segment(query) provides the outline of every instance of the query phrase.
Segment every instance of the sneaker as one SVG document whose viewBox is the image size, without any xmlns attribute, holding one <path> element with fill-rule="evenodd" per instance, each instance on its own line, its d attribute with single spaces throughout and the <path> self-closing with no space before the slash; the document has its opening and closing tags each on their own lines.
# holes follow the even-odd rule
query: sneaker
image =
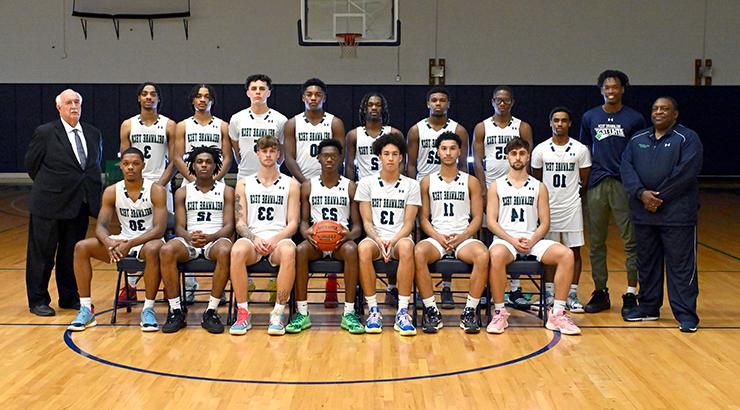
<svg viewBox="0 0 740 410">
<path fill-rule="evenodd" d="M 553 306 L 554 300 L 554 296 L 552 292 L 546 290 L 544 294 L 545 296 L 544 306 L 541 307 L 544 309 L 548 309 Z M 541 305 L 542 305 L 542 300 L 538 300 L 530 304 L 530 309 L 533 310 L 539 310 Z"/>
<path fill-rule="evenodd" d="M 243 308 L 238 308 L 236 321 L 230 328 L 229 333 L 233 335 L 242 335 L 246 334 L 247 330 L 251 329 L 252 326 L 251 321 L 251 315 L 249 311 Z"/>
<path fill-rule="evenodd" d="M 623 319 L 628 322 L 647 321 L 657 321 L 659 318 L 659 314 L 652 314 L 644 311 L 639 307 L 637 307 L 623 315 Z"/>
<path fill-rule="evenodd" d="M 342 315 L 340 327 L 345 330 L 346 330 L 351 334 L 362 334 L 366 332 L 365 327 L 361 323 L 357 315 L 353 312 Z"/>
<path fill-rule="evenodd" d="M 553 331 L 558 331 L 562 334 L 569 335 L 577 335 L 581 334 L 581 329 L 577 326 L 575 324 L 570 316 L 566 314 L 564 310 L 557 314 L 553 314 L 551 308 L 548 312 L 548 320 L 546 324 L 546 328 Z"/>
<path fill-rule="evenodd" d="M 444 309 L 454 309 L 455 304 L 451 290 L 451 287 L 446 286 L 441 289 L 441 302 L 440 306 Z"/>
<path fill-rule="evenodd" d="M 325 286 L 325 292 L 324 308 L 335 308 L 338 306 L 337 291 L 338 286 L 337 282 L 337 278 L 336 274 L 329 274 Z"/>
<path fill-rule="evenodd" d="M 486 329 L 487 333 L 497 334 L 501 334 L 508 327 L 508 323 L 507 318 L 511 315 L 505 310 L 494 310 L 494 314 Z"/>
<path fill-rule="evenodd" d="M 385 304 L 395 308 L 396 307 L 398 306 L 398 289 L 399 288 L 396 287 L 389 289 L 386 290 L 385 300 Z"/>
<path fill-rule="evenodd" d="M 277 283 L 275 279 L 270 279 L 268 283 L 267 290 L 268 288 L 269 294 L 269 300 L 268 298 L 269 303 L 273 303 L 274 304 L 276 300 L 276 293 Z"/>
<path fill-rule="evenodd" d="M 172 310 L 169 310 L 166 322 L 165 323 L 162 328 L 162 333 L 174 333 L 187 326 L 184 313 L 182 309 L 176 309 Z"/>
<path fill-rule="evenodd" d="M 366 322 L 365 329 L 366 333 L 377 334 L 381 333 L 382 329 L 382 316 L 377 307 L 375 307 L 370 309 Z"/>
<path fill-rule="evenodd" d="M 679 328 L 681 332 L 686 333 L 693 333 L 697 332 L 698 328 L 696 323 L 692 322 L 680 322 L 679 324 Z"/>
<path fill-rule="evenodd" d="M 78 314 L 74 320 L 67 328 L 68 330 L 73 331 L 82 331 L 87 328 L 96 326 L 97 324 L 95 319 L 94 310 L 86 307 L 85 306 L 81 306 Z"/>
<path fill-rule="evenodd" d="M 422 328 L 425 333 L 437 333 L 439 329 L 443 328 L 442 318 L 440 313 L 435 306 L 431 306 L 433 307 L 425 308 L 422 317 Z"/>
<path fill-rule="evenodd" d="M 144 308 L 141 313 L 141 319 L 140 326 L 142 331 L 147 332 L 155 332 L 159 330 L 159 326 L 157 322 L 155 313 L 153 308 Z"/>
<path fill-rule="evenodd" d="M 127 306 L 133 302 L 137 302 L 137 294 L 136 287 L 126 284 L 121 290 L 118 296 L 118 306 Z"/>
<path fill-rule="evenodd" d="M 251 302 L 251 298 L 253 293 L 256 289 L 256 287 L 252 279 L 248 279 L 248 302 Z"/>
<path fill-rule="evenodd" d="M 213 309 L 207 309 L 203 314 L 201 324 L 202 328 L 206 329 L 210 333 L 215 334 L 219 334 L 224 332 L 224 326 L 218 313 Z"/>
<path fill-rule="evenodd" d="M 198 282 L 194 280 L 191 282 L 190 281 L 186 279 L 187 280 L 185 281 L 190 283 L 186 283 L 186 303 L 187 305 L 191 305 L 195 303 L 195 296 L 196 292 L 199 287 L 199 286 Z"/>
<path fill-rule="evenodd" d="M 224 291 L 222 294 L 222 295 L 219 302 L 219 306 L 223 306 L 227 304 L 226 292 Z"/>
<path fill-rule="evenodd" d="M 594 290 L 590 300 L 584 308 L 586 313 L 597 313 L 606 310 L 610 309 L 610 301 L 609 297 L 608 288 L 603 290 Z"/>
<path fill-rule="evenodd" d="M 514 309 L 521 310 L 530 310 L 531 306 L 530 302 L 525 298 L 522 292 L 521 288 L 517 288 L 517 289 L 509 293 L 509 300 L 511 305 Z"/>
<path fill-rule="evenodd" d="M 572 313 L 584 313 L 584 308 L 577 296 L 577 292 L 573 291 L 570 291 L 567 298 L 566 303 L 566 308 Z"/>
<path fill-rule="evenodd" d="M 478 322 L 475 308 L 469 307 L 465 307 L 460 317 L 461 321 L 460 326 L 466 333 L 475 334 L 479 333 L 480 329 Z"/>
<path fill-rule="evenodd" d="M 408 309 L 402 309 L 397 313 L 394 325 L 394 330 L 398 331 L 400 335 L 405 336 L 412 336 L 416 335 L 416 330 L 413 325 L 411 316 L 408 313 Z"/>
<path fill-rule="evenodd" d="M 284 335 L 286 331 L 285 326 L 285 322 L 284 315 L 280 314 L 270 313 L 270 320 L 268 328 L 268 335 Z"/>
<path fill-rule="evenodd" d="M 630 293 L 626 293 L 622 295 L 623 305 L 621 311 L 622 317 L 623 315 L 623 319 L 627 313 L 634 309 L 638 306 L 637 295 Z"/>
<path fill-rule="evenodd" d="M 299 312 L 296 312 L 291 322 L 285 327 L 285 331 L 292 334 L 299 333 L 303 330 L 310 328 L 312 325 L 309 313 L 308 315 L 304 315 Z"/>
</svg>

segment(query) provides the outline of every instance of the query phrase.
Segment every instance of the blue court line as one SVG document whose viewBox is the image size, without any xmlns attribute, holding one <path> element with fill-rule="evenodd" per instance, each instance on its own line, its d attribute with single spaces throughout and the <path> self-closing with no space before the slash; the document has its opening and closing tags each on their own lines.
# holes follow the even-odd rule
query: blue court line
<svg viewBox="0 0 740 410">
<path fill-rule="evenodd" d="M 718 253 L 719 253 L 734 259 L 740 261 L 740 258 L 736 256 L 717 248 L 711 246 L 705 243 L 701 242 L 697 242 L 698 244 L 703 246 Z"/>
</svg>

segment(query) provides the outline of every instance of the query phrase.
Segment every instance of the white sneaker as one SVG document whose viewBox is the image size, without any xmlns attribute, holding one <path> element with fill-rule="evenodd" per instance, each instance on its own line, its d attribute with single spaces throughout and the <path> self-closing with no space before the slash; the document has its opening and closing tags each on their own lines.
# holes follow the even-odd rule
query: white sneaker
<svg viewBox="0 0 740 410">
<path fill-rule="evenodd" d="M 584 308 L 582 304 L 578 298 L 576 291 L 571 291 L 568 295 L 566 302 L 566 307 L 570 312 L 575 313 L 584 313 Z"/>
</svg>

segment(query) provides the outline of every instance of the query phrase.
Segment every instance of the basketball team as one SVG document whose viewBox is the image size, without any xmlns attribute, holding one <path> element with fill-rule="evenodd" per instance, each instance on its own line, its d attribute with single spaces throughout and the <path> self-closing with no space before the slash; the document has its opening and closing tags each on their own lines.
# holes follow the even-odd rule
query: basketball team
<svg viewBox="0 0 740 410">
<path fill-rule="evenodd" d="M 570 137 L 573 114 L 564 106 L 550 110 L 551 137 L 533 148 L 532 126 L 512 115 L 515 99 L 511 87 L 497 86 L 492 97 L 493 115 L 476 124 L 471 141 L 465 128 L 447 116 L 451 98 L 446 88 L 432 87 L 425 96 L 429 114 L 404 134 L 389 124 L 389 103 L 381 93 L 371 91 L 362 98 L 358 112 L 361 125 L 345 134 L 344 122 L 324 110 L 328 87 L 319 79 L 310 79 L 301 86 L 305 111 L 289 119 L 267 105 L 273 84 L 266 74 L 248 76 L 245 87 L 251 106 L 233 115 L 228 123 L 210 114 L 217 97 L 211 85 L 199 84 L 190 93 L 194 115 L 177 124 L 157 111 L 162 98 L 157 84 L 143 83 L 136 93 L 141 112 L 121 124 L 120 163 L 123 180 L 105 188 L 94 236 L 78 242 L 74 250 L 74 273 L 80 298 L 78 315 L 67 329 L 79 332 L 96 325 L 90 291 L 92 276 L 91 258 L 114 264 L 131 255 L 144 263 L 145 296 L 140 325 L 145 333 L 161 329 L 153 307 L 161 284 L 170 307 L 161 330 L 168 334 L 186 327 L 185 299 L 181 297 L 178 264 L 200 257 L 215 262 L 211 294 L 200 325 L 212 334 L 226 331 L 218 310 L 230 279 L 238 311 L 228 333 L 243 336 L 253 325 L 248 301 L 254 286 L 248 278 L 250 267 L 263 259 L 278 269 L 267 333 L 271 335 L 299 333 L 312 327 L 307 298 L 310 261 L 327 258 L 343 261 L 345 300 L 340 327 L 352 334 L 382 333 L 384 319 L 378 306 L 374 260 L 398 260 L 397 274 L 390 280 L 384 301 L 398 304 L 392 327 L 403 337 L 417 334 L 409 309 L 414 282 L 419 293 L 414 305 L 423 305 L 422 331 L 436 334 L 443 326 L 440 308 L 454 308 L 450 276 L 443 276 L 438 308 L 428 264 L 451 256 L 472 265 L 467 298 L 458 324 L 467 334 L 481 331 L 476 310 L 488 285 L 494 313 L 485 331 L 500 335 L 508 326 L 508 308 L 529 309 L 531 305 L 516 278 L 507 280 L 506 267 L 520 257 L 535 258 L 546 266 L 545 300 L 535 302 L 547 310 L 546 328 L 571 336 L 582 333 L 570 314 L 599 312 L 610 309 L 605 243 L 611 214 L 623 238 L 628 286 L 623 296 L 622 316 L 627 321 L 655 320 L 662 301 L 662 278 L 659 305 L 653 292 L 638 306 L 638 249 L 630 216 L 630 201 L 635 200 L 654 214 L 660 206 L 659 192 L 629 185 L 628 143 L 645 131 L 658 130 L 660 119 L 677 113 L 677 103 L 670 97 L 659 97 L 652 106 L 653 128 L 648 128 L 643 115 L 621 103 L 629 78 L 622 71 L 606 70 L 597 79 L 605 103 L 584 113 L 578 140 Z M 582 263 L 580 247 L 584 245 L 584 205 L 588 207 L 591 263 L 595 289 L 588 304 L 582 305 L 577 295 Z M 239 167 L 235 189 L 222 182 L 232 162 L 232 150 Z M 57 104 L 81 104 L 81 95 L 67 89 L 57 98 Z M 358 281 L 369 311 L 364 318 L 357 314 L 355 304 Z M 696 330 L 696 289 L 685 310 L 694 312 L 687 331 Z M 293 288 L 297 310 L 289 322 L 286 310 Z M 173 195 L 168 186 L 178 171 L 184 183 Z M 472 147 L 475 175 L 467 174 L 469 143 Z M 124 298 L 136 294 L 135 280 L 126 285 Z M 114 234 L 108 229 L 115 217 L 120 222 L 120 233 Z M 174 232 L 171 240 L 164 240 L 169 225 Z"/>
</svg>

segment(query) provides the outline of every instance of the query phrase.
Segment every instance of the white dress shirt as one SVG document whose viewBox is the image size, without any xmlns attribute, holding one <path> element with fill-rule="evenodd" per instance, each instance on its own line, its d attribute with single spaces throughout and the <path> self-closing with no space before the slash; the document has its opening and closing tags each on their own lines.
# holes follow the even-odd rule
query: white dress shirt
<svg viewBox="0 0 740 410">
<path fill-rule="evenodd" d="M 75 139 L 75 135 L 73 130 L 78 130 L 78 133 L 81 139 L 86 158 L 87 158 L 87 150 L 86 141 L 80 122 L 74 127 L 68 124 L 65 120 L 60 118 L 63 125 L 68 138 L 78 163 L 80 162 L 80 156 L 77 150 L 77 145 Z"/>
</svg>

